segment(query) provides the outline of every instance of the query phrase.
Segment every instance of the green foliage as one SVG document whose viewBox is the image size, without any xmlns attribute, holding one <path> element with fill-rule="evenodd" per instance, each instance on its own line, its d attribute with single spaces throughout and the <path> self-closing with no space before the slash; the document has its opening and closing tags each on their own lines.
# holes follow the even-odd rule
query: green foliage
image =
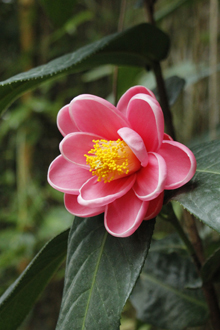
<svg viewBox="0 0 220 330">
<path fill-rule="evenodd" d="M 165 80 L 165 85 L 167 93 L 167 95 L 170 106 L 173 106 L 178 98 L 185 85 L 185 81 L 184 79 L 177 76 L 171 76 Z M 158 100 L 159 98 L 157 88 L 156 88 L 152 90 L 157 98 Z"/>
<path fill-rule="evenodd" d="M 154 226 L 154 221 L 145 221 L 133 235 L 127 238 L 116 238 L 108 234 L 104 228 L 103 219 L 103 215 L 84 219 L 76 218 L 71 229 L 69 238 L 65 279 L 63 298 L 60 314 L 56 330 L 101 329 L 113 330 L 118 329 L 122 310 L 137 280 L 146 257 L 150 244 Z"/>
<path fill-rule="evenodd" d="M 106 97 L 109 93 L 114 65 L 119 65 L 117 80 L 117 99 L 132 85 L 142 84 L 149 88 L 156 86 L 154 73 L 148 71 L 153 61 L 160 61 L 166 58 L 169 50 L 169 37 L 159 29 L 148 24 L 135 25 L 143 20 L 142 12 L 134 10 L 131 3 L 126 15 L 130 22 L 124 21 L 125 31 L 108 35 L 117 30 L 117 17 L 120 3 L 116 1 L 65 1 L 65 7 L 62 0 L 42 0 L 29 3 L 24 9 L 31 12 L 32 20 L 23 32 L 19 32 L 24 18 L 18 21 L 23 8 L 14 1 L 0 1 L 1 53 L 0 71 L 3 78 L 12 76 L 0 84 L 0 106 L 1 112 L 23 93 L 40 86 L 35 92 L 23 98 L 4 115 L 1 122 L 0 137 L 1 145 L 0 152 L 2 157 L 0 183 L 1 194 L 0 251 L 1 292 L 23 268 L 43 243 L 69 226 L 73 217 L 64 210 L 62 194 L 49 188 L 46 183 L 46 174 L 49 163 L 58 153 L 58 144 L 61 138 L 55 126 L 56 112 L 74 96 L 86 92 Z M 133 288 L 132 301 L 137 310 L 137 316 L 143 321 L 137 323 L 136 330 L 158 329 L 179 330 L 205 323 L 209 314 L 201 290 L 201 282 L 219 282 L 219 256 L 220 209 L 219 204 L 220 170 L 219 163 L 220 145 L 219 140 L 202 145 L 199 134 L 199 145 L 193 148 L 198 164 L 196 175 L 190 183 L 181 189 L 168 193 L 166 201 L 173 198 L 176 214 L 182 220 L 182 205 L 202 221 L 198 227 L 203 240 L 206 254 L 212 253 L 201 268 L 200 280 L 182 242 L 174 236 L 154 242 L 137 284 L 134 288 L 147 255 L 153 231 L 154 221 L 144 222 L 135 234 L 125 240 L 110 236 L 104 229 L 102 215 L 91 219 L 75 219 L 69 238 L 64 294 L 57 330 L 98 329 L 118 330 L 122 310 Z M 207 131 L 207 85 L 212 72 L 204 55 L 210 53 L 207 48 L 200 49 L 210 38 L 207 31 L 202 36 L 201 31 L 206 25 L 204 16 L 207 6 L 204 0 L 202 4 L 202 22 L 192 17 L 192 13 L 197 13 L 199 0 L 166 0 L 157 2 L 159 10 L 155 14 L 155 18 L 171 36 L 174 52 L 164 67 L 166 89 L 170 106 L 176 103 L 177 107 L 172 109 L 180 124 L 176 131 L 184 131 L 189 141 L 191 136 L 186 129 L 188 123 L 191 127 L 193 139 L 200 130 L 201 122 Z M 46 244 L 16 281 L 8 289 L 0 299 L 0 330 L 16 330 L 65 257 L 68 232 L 67 230 Z M 135 314 L 129 303 L 123 312 L 131 314 L 132 322 L 121 325 L 121 330 L 134 328 Z M 21 40 L 30 29 L 33 41 L 32 49 L 23 49 Z M 167 222 L 158 221 L 156 237 L 163 237 L 169 231 Z M 27 70 L 27 63 L 31 63 L 36 68 L 13 76 L 15 72 Z M 21 329 L 38 328 L 32 318 L 30 324 Z M 45 322 L 39 329 L 52 330 L 51 326 Z M 186 82 L 187 90 L 179 97 Z M 61 54 L 66 54 L 52 61 L 47 61 Z M 197 52 L 201 58 L 196 62 Z M 160 99 L 155 88 L 154 94 Z M 219 64 L 214 69 L 219 72 Z M 126 319 L 123 314 L 122 323 Z"/>
<path fill-rule="evenodd" d="M 204 143 L 192 148 L 192 149 L 197 161 L 197 169 L 194 177 L 189 184 L 175 191 L 174 194 L 173 199 L 179 202 L 185 208 L 210 227 L 220 233 L 220 206 L 219 202 L 220 172 L 220 161 L 219 157 L 220 151 L 220 141 L 216 140 L 216 141 Z"/>
<path fill-rule="evenodd" d="M 66 255 L 67 241 L 69 231 L 67 230 L 56 237 L 46 244 L 16 281 L 14 282 L 0 298 L 0 330 L 14 330 L 19 326 L 30 310 L 38 297 L 45 287 L 57 269 L 63 261 Z"/>
<path fill-rule="evenodd" d="M 212 280 L 219 282 L 220 278 L 220 248 L 219 248 L 207 259 L 203 266 L 201 270 L 201 276 L 203 280 L 203 282 L 214 281 Z"/>
<path fill-rule="evenodd" d="M 145 322 L 164 329 L 175 330 L 182 330 L 189 326 L 193 327 L 204 324 L 208 316 L 207 307 L 201 289 L 196 288 L 200 282 L 199 278 L 194 265 L 188 256 L 184 253 L 186 249 L 180 249 L 181 243 L 176 236 L 172 236 L 160 241 L 152 242 L 151 248 L 143 270 L 131 296 L 131 301 L 136 309 L 138 318 Z"/>
<path fill-rule="evenodd" d="M 0 83 L 0 107 L 2 110 L 8 107 L 12 101 L 28 90 L 38 86 L 38 85 L 53 78 L 59 77 L 65 74 L 77 72 L 103 64 L 127 65 L 144 67 L 154 61 L 159 61 L 166 58 L 169 48 L 169 39 L 167 35 L 160 30 L 153 26 L 148 24 L 141 24 L 119 33 L 116 33 L 84 47 L 70 54 L 63 56 L 52 61 L 47 64 L 17 75 Z M 157 38 L 157 43 L 154 42 Z"/>
<path fill-rule="evenodd" d="M 75 5 L 76 5 L 77 1 L 75 0 L 65 0 L 65 5 L 63 5 L 63 0 L 53 0 L 53 4 L 52 6 L 50 0 L 40 0 L 40 2 L 43 6 L 47 14 L 55 25 L 58 27 L 62 26 L 73 14 Z M 62 16 L 61 13 L 61 7 L 62 9 Z"/>
</svg>

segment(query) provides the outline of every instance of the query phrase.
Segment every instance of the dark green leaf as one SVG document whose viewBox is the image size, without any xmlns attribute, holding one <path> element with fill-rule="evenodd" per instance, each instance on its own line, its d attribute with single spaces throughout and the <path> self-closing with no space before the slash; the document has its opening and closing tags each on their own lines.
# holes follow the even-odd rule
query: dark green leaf
<svg viewBox="0 0 220 330">
<path fill-rule="evenodd" d="M 69 238 L 64 290 L 63 299 L 61 307 L 61 311 L 56 330 L 75 330 L 84 329 L 107 330 L 115 330 L 119 329 L 120 317 L 123 307 L 131 292 L 136 282 L 139 275 L 148 251 L 154 227 L 154 220 L 144 221 L 140 227 L 134 234 L 127 238 L 116 238 L 107 233 L 104 227 L 103 214 L 92 218 L 81 219 L 76 217 L 71 230 Z"/>
<path fill-rule="evenodd" d="M 219 248 L 207 259 L 201 270 L 201 275 L 204 283 L 205 282 L 206 282 L 214 280 L 219 281 L 220 279 L 220 248 Z"/>
<path fill-rule="evenodd" d="M 26 72 L 17 75 L 7 80 L 0 83 L 0 108 L 2 111 L 10 105 L 14 100 L 25 92 L 36 87 L 42 83 L 51 79 L 97 66 L 104 64 L 112 64 L 124 66 L 135 66 L 144 67 L 154 61 L 159 61 L 166 58 L 169 48 L 169 39 L 167 35 L 155 27 L 149 24 L 141 24 L 119 33 L 116 33 L 84 47 L 70 54 L 65 55 L 54 60 L 45 65 L 40 66 Z"/>
<path fill-rule="evenodd" d="M 194 265 L 189 258 L 182 253 L 173 252 L 170 248 L 174 243 L 173 238 L 167 238 L 161 241 L 152 242 L 151 248 L 143 270 L 131 296 L 131 301 L 137 311 L 137 317 L 144 322 L 163 329 L 176 330 L 182 330 L 189 326 L 195 326 L 204 324 L 208 316 L 207 308 L 202 293 L 201 289 L 188 289 L 194 287 L 198 287 L 199 280 Z M 178 252 L 179 252 L 179 245 L 178 246 Z"/>
<path fill-rule="evenodd" d="M 173 77 L 170 77 L 165 80 L 165 84 L 168 98 L 169 104 L 171 106 L 173 106 L 182 90 L 183 90 L 185 84 L 185 80 L 182 78 L 175 76 L 171 76 Z M 158 100 L 159 99 L 159 95 L 158 94 L 157 89 L 156 87 L 153 91 Z"/>
<path fill-rule="evenodd" d="M 6 291 L 0 299 L 0 330 L 15 330 L 24 319 L 32 307 L 34 303 L 66 256 L 67 242 L 69 230 L 67 230 L 54 238 L 45 245 L 20 276 Z"/>
<path fill-rule="evenodd" d="M 73 10 L 75 5 L 77 1 L 75 0 L 65 0 L 65 4 L 64 6 L 63 0 L 52 0 L 54 1 L 48 0 L 40 0 L 40 2 L 43 6 L 47 14 L 52 21 L 57 27 L 61 27 L 67 20 L 73 16 Z"/>
<path fill-rule="evenodd" d="M 194 178 L 186 185 L 181 188 L 169 193 L 174 194 L 173 199 L 181 203 L 188 211 L 196 216 L 213 229 L 220 233 L 220 162 L 220 141 L 216 139 L 216 141 L 205 143 L 192 148 L 197 161 L 197 169 Z"/>
</svg>

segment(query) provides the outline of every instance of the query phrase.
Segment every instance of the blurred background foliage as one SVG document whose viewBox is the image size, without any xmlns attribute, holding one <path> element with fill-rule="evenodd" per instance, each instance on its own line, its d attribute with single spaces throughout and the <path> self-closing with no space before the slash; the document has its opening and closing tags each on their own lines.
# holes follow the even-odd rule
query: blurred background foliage
<svg viewBox="0 0 220 330">
<path fill-rule="evenodd" d="M 0 290 L 1 294 L 18 276 L 45 242 L 71 225 L 73 218 L 63 207 L 63 195 L 50 187 L 47 183 L 46 177 L 49 164 L 59 154 L 58 145 L 62 137 L 56 126 L 56 116 L 59 109 L 77 95 L 83 93 L 95 94 L 114 102 L 112 90 L 114 83 L 114 66 L 106 65 L 92 70 L 67 76 L 44 84 L 38 89 L 28 93 L 14 103 L 0 120 L 0 152 L 1 156 L 0 171 L 0 253 Z M 1 50 L 0 75 L 2 80 L 33 67 L 46 63 L 50 60 L 79 48 L 118 30 L 119 16 L 123 21 L 123 29 L 147 20 L 142 1 L 133 0 L 121 1 L 125 6 L 124 12 L 120 1 L 90 0 L 0 0 L 0 44 Z M 218 85 L 220 65 L 218 61 L 219 38 L 217 25 L 218 17 L 217 2 L 210 0 L 157 0 L 156 5 L 156 24 L 171 37 L 171 49 L 168 59 L 162 63 L 165 78 L 175 75 L 185 78 L 185 87 L 172 109 L 178 140 L 189 145 L 219 137 L 218 125 L 219 101 Z M 23 325 L 20 330 L 54 329 L 58 315 L 62 291 L 64 266 L 58 272 Z M 149 88 L 155 88 L 155 81 L 152 73 L 141 69 L 124 67 L 119 68 L 117 90 L 119 96 L 128 88 L 136 84 L 142 84 Z M 137 323 L 135 319 L 135 312 L 129 302 L 125 307 L 122 319 L 121 330 L 154 330 L 159 328 Z M 158 220 L 155 235 L 157 239 L 173 231 L 168 224 Z M 218 236 L 200 225 L 202 236 L 208 239 L 212 234 L 212 244 L 219 245 Z"/>
</svg>

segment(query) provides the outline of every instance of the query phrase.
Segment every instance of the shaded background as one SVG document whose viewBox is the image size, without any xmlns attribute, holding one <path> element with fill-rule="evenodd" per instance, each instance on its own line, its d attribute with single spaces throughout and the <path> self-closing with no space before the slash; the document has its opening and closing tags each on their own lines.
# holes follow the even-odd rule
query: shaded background
<svg viewBox="0 0 220 330">
<path fill-rule="evenodd" d="M 44 84 L 39 88 L 26 94 L 14 103 L 0 120 L 0 209 L 0 295 L 15 280 L 46 241 L 70 226 L 74 218 L 63 207 L 63 194 L 51 189 L 46 180 L 47 170 L 50 163 L 59 153 L 58 145 L 62 137 L 56 126 L 56 116 L 59 109 L 77 95 L 83 93 L 95 94 L 114 102 L 112 91 L 114 67 L 107 65 L 89 71 L 64 77 Z M 171 36 L 171 50 L 168 59 L 162 63 L 165 78 L 175 74 L 185 79 L 185 87 L 172 109 L 178 140 L 189 145 L 219 137 L 218 123 L 219 119 L 219 96 L 218 87 L 220 63 L 218 66 L 218 10 L 216 0 L 157 0 L 156 5 L 156 18 L 158 26 Z M 0 70 L 0 80 L 4 80 L 18 73 L 39 65 L 117 31 L 121 7 L 120 1 L 66 0 L 0 0 L 0 47 L 1 51 Z M 55 328 L 62 294 L 64 267 L 61 267 L 22 326 L 19 330 L 51 330 Z M 136 84 L 142 84 L 149 88 L 155 88 L 155 82 L 152 73 L 138 68 L 119 68 L 118 83 L 118 92 L 119 96 L 128 88 Z M 141 1 L 127 0 L 123 20 L 123 28 L 127 28 L 136 24 L 148 20 Z M 121 330 L 154 330 L 159 328 L 145 325 L 138 325 L 135 320 L 135 312 L 128 302 L 123 315 Z M 172 229 L 158 220 L 155 236 L 162 237 Z"/>
</svg>

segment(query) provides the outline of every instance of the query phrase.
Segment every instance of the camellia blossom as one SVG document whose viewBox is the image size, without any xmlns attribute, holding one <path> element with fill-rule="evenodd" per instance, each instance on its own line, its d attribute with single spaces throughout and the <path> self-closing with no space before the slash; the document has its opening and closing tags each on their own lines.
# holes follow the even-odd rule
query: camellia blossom
<svg viewBox="0 0 220 330">
<path fill-rule="evenodd" d="M 184 145 L 175 141 L 168 135 L 164 133 L 164 119 L 162 110 L 153 93 L 143 86 L 136 86 L 129 89 L 120 99 L 116 107 L 107 101 L 97 96 L 85 94 L 76 97 L 59 111 L 57 119 L 58 128 L 64 137 L 60 144 L 60 155 L 51 163 L 48 173 L 48 181 L 53 188 L 65 193 L 64 200 L 66 208 L 70 213 L 82 217 L 91 217 L 104 212 L 104 222 L 106 230 L 111 234 L 117 237 L 126 237 L 131 235 L 140 225 L 142 221 L 152 219 L 160 212 L 163 203 L 164 189 L 178 189 L 192 178 L 196 170 L 196 161 L 192 152 Z"/>
</svg>

